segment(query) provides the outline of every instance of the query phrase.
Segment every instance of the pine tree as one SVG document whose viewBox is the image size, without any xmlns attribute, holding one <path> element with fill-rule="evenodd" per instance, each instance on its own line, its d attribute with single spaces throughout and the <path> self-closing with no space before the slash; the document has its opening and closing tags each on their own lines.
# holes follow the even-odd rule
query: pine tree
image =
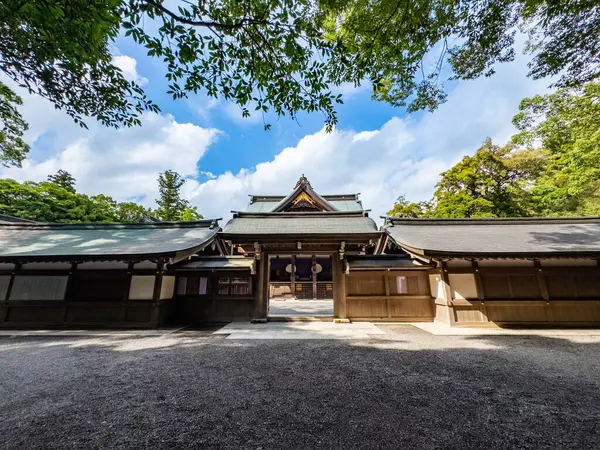
<svg viewBox="0 0 600 450">
<path fill-rule="evenodd" d="M 157 217 L 163 221 L 178 221 L 182 220 L 183 212 L 190 207 L 189 202 L 181 197 L 180 191 L 185 181 L 176 171 L 168 170 L 159 174 L 158 182 L 160 198 L 156 200 L 158 207 L 156 211 Z"/>
<path fill-rule="evenodd" d="M 76 180 L 69 172 L 59 169 L 56 174 L 52 175 L 48 175 L 47 181 L 55 184 L 71 192 L 76 192 L 75 188 L 75 184 Z"/>
</svg>

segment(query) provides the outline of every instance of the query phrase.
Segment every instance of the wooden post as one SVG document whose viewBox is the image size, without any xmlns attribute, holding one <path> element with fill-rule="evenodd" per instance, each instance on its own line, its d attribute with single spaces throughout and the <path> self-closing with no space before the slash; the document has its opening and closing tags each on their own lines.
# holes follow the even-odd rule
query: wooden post
<svg viewBox="0 0 600 450">
<path fill-rule="evenodd" d="M 75 273 L 77 269 L 77 262 L 72 262 L 71 267 L 69 271 L 63 302 L 63 309 L 62 313 L 63 323 L 66 323 L 68 318 L 68 313 L 69 303 L 72 299 L 72 288 L 74 280 L 73 280 Z"/>
<path fill-rule="evenodd" d="M 126 281 L 122 298 L 122 319 L 124 323 L 126 321 L 127 313 L 127 304 L 126 304 L 129 299 L 129 292 L 131 287 L 133 268 L 134 270 L 134 262 L 128 262 L 128 266 L 126 278 Z"/>
<path fill-rule="evenodd" d="M 293 299 L 296 299 L 295 281 L 296 277 L 296 255 L 294 254 L 295 255 L 291 255 L 291 267 L 290 280 L 291 294 Z"/>
<path fill-rule="evenodd" d="M 385 291 L 386 301 L 387 317 L 390 318 L 392 317 L 391 300 L 391 296 L 390 298 L 391 293 L 390 284 L 390 276 L 386 273 L 384 273 L 384 279 Z"/>
<path fill-rule="evenodd" d="M 13 269 L 11 273 L 4 300 L 4 314 L 1 321 L 6 322 L 9 314 L 9 301 L 15 277 L 15 272 L 21 269 L 21 263 L 16 262 L 14 265 Z"/>
<path fill-rule="evenodd" d="M 258 277 L 257 288 L 255 294 L 255 301 L 252 322 L 257 323 L 267 322 L 268 312 L 269 290 L 269 258 L 267 254 L 261 252 L 260 258 L 257 262 L 257 279 Z"/>
<path fill-rule="evenodd" d="M 471 262 L 473 270 L 478 298 L 481 302 L 481 312 L 487 321 L 489 320 L 487 313 L 487 308 L 485 302 L 485 298 L 483 289 L 483 285 L 481 275 L 478 264 L 477 260 L 472 260 Z"/>
<path fill-rule="evenodd" d="M 543 271 L 540 260 L 535 259 L 534 262 L 538 284 L 542 297 L 546 302 L 545 307 L 546 317 L 548 322 L 552 322 L 554 320 L 553 313 L 551 305 L 549 301 L 549 295 L 546 282 L 543 275 Z"/>
<path fill-rule="evenodd" d="M 317 282 L 316 261 L 316 256 L 314 253 L 312 256 L 312 264 L 311 268 L 312 276 L 312 285 L 313 299 L 317 299 Z"/>
<path fill-rule="evenodd" d="M 441 261 L 440 275 L 443 286 L 443 297 L 447 314 L 447 323 L 451 324 L 455 322 L 454 317 L 454 313 L 452 305 L 452 291 L 450 285 L 448 273 L 447 264 L 445 261 Z"/>
<path fill-rule="evenodd" d="M 152 325 L 158 326 L 160 318 L 160 297 L 162 286 L 162 282 L 164 267 L 164 263 L 162 262 L 158 264 L 158 269 L 156 274 L 155 279 L 152 302 L 151 317 L 150 321 Z"/>
<path fill-rule="evenodd" d="M 346 287 L 346 277 L 344 272 L 343 261 L 337 252 L 331 255 L 334 296 L 334 320 L 342 322 L 347 322 Z"/>
</svg>

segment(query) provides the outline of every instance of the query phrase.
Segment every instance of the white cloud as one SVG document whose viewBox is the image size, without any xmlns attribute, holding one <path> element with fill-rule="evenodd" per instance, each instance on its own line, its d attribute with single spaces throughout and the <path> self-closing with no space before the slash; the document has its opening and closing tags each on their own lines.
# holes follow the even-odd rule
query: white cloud
<svg viewBox="0 0 600 450">
<path fill-rule="evenodd" d="M 50 148 L 43 151 L 36 149 L 31 156 L 24 161 L 22 168 L 1 168 L 1 177 L 7 177 L 23 181 L 28 180 L 39 181 L 61 169 L 68 171 L 76 178 L 77 190 L 91 195 L 102 193 L 112 196 L 117 200 L 135 199 L 149 206 L 154 204 L 154 200 L 157 196 L 157 177 L 159 172 L 171 169 L 186 177 L 197 177 L 197 163 L 210 145 L 219 136 L 219 131 L 211 128 L 204 128 L 188 123 L 179 123 L 170 115 L 147 113 L 142 116 L 142 123 L 140 127 L 114 129 L 104 127 L 92 119 L 86 120 L 89 130 L 78 127 L 64 112 L 55 109 L 51 103 L 41 97 L 29 94 L 12 83 L 11 87 L 15 88 L 23 98 L 24 104 L 19 109 L 30 125 L 25 137 L 29 143 L 34 143 L 44 136 L 51 136 Z M 135 70 L 135 63 L 129 66 Z"/>
<path fill-rule="evenodd" d="M 389 210 L 398 196 L 404 194 L 413 201 L 428 199 L 432 193 L 439 174 L 467 153 L 472 153 L 488 135 L 501 144 L 514 132 L 510 121 L 521 98 L 545 91 L 545 82 L 534 82 L 525 78 L 526 62 L 520 59 L 514 63 L 501 66 L 495 76 L 458 84 L 446 103 L 433 114 L 422 114 L 404 119 L 392 118 L 378 129 L 358 130 L 339 129 L 329 134 L 322 131 L 303 137 L 295 146 L 284 149 L 270 160 L 234 173 L 213 174 L 209 172 L 200 172 L 206 182 L 192 180 L 198 175 L 198 164 L 206 150 L 219 134 L 217 130 L 178 122 L 166 115 L 145 114 L 142 127 L 114 130 L 90 123 L 90 131 L 80 129 L 66 116 L 38 97 L 24 95 L 23 114 L 31 125 L 27 138 L 31 143 L 51 130 L 54 134 L 51 153 L 25 161 L 23 169 L 4 169 L 2 174 L 21 180 L 40 180 L 59 169 L 69 170 L 76 177 L 78 189 L 89 194 L 105 193 L 118 199 L 137 198 L 150 206 L 156 196 L 156 179 L 158 172 L 172 169 L 191 179 L 184 187 L 184 195 L 192 201 L 206 217 L 230 217 L 229 210 L 245 210 L 249 194 L 286 194 L 291 191 L 299 176 L 304 173 L 318 192 L 325 194 L 361 192 L 362 205 L 372 210 L 371 217 L 377 217 Z M 217 111 L 246 123 L 261 119 L 260 113 L 250 120 L 242 119 L 238 107 L 224 102 L 209 102 L 202 109 Z M 135 74 L 135 65 L 128 61 L 130 74 Z"/>
<path fill-rule="evenodd" d="M 371 217 L 378 217 L 390 209 L 398 196 L 404 194 L 413 201 L 429 199 L 439 178 L 439 174 L 467 154 L 471 154 L 489 135 L 497 143 L 504 143 L 514 131 L 511 121 L 521 99 L 545 91 L 546 81 L 533 81 L 526 78 L 526 60 L 521 57 L 517 61 L 499 67 L 495 76 L 457 84 L 446 103 L 435 112 L 405 119 L 393 118 L 377 130 L 356 131 L 350 130 L 337 130 L 329 134 L 323 131 L 303 137 L 296 146 L 284 149 L 271 160 L 250 169 L 244 169 L 235 174 L 227 172 L 203 183 L 190 183 L 187 192 L 192 201 L 206 216 L 230 217 L 229 210 L 244 210 L 248 202 L 247 194 L 289 194 L 300 175 L 304 173 L 318 192 L 328 194 L 361 192 L 362 205 L 372 210 Z"/>
<path fill-rule="evenodd" d="M 137 70 L 137 61 L 133 58 L 129 56 L 125 55 L 121 55 L 113 57 L 112 63 L 119 68 L 122 72 L 124 77 L 129 81 L 135 81 L 138 85 L 143 86 L 147 84 L 149 80 L 147 78 L 140 76 Z"/>
</svg>

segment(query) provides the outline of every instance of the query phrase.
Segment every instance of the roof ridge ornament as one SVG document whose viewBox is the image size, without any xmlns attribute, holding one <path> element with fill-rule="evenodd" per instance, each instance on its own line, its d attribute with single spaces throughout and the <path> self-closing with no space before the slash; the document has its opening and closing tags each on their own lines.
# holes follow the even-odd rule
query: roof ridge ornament
<svg viewBox="0 0 600 450">
<path fill-rule="evenodd" d="M 303 173 L 302 176 L 301 176 L 296 184 L 295 189 L 302 185 L 306 185 L 311 186 L 310 183 Z"/>
</svg>

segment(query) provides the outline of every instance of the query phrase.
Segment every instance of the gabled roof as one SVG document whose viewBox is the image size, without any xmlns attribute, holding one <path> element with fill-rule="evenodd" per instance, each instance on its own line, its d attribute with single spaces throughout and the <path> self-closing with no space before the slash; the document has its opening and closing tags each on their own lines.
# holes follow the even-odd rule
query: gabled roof
<svg viewBox="0 0 600 450">
<path fill-rule="evenodd" d="M 191 222 L 169 222 L 150 224 L 0 224 L 0 260 L 88 260 L 168 258 L 174 261 L 199 251 L 211 243 L 217 237 L 217 233 L 220 229 L 216 220 L 204 220 Z"/>
<path fill-rule="evenodd" d="M 224 238 L 228 239 L 238 237 L 271 237 L 275 236 L 286 237 L 301 237 L 333 235 L 344 236 L 359 235 L 379 237 L 380 233 L 374 221 L 361 212 L 353 213 L 334 211 L 332 212 L 265 213 L 236 212 L 231 220 L 226 224 L 222 233 Z"/>
<path fill-rule="evenodd" d="M 288 196 L 278 195 L 251 195 L 250 202 L 245 212 L 280 212 L 288 210 L 295 200 L 304 193 L 308 196 L 315 206 L 324 211 L 363 211 L 363 207 L 361 202 L 356 194 L 320 195 L 314 191 L 306 177 L 302 176 L 297 183 L 293 191 Z"/>
<path fill-rule="evenodd" d="M 476 219 L 409 219 L 385 218 L 383 229 L 398 246 L 415 254 L 427 256 L 517 257 L 590 256 L 600 256 L 600 217 L 588 218 L 562 218 Z"/>
<path fill-rule="evenodd" d="M 296 202 L 301 199 L 322 211 L 336 211 L 336 208 L 313 190 L 307 178 L 302 176 L 297 183 L 295 189 L 277 205 L 273 208 L 272 212 L 282 212 L 290 210 Z"/>
</svg>

